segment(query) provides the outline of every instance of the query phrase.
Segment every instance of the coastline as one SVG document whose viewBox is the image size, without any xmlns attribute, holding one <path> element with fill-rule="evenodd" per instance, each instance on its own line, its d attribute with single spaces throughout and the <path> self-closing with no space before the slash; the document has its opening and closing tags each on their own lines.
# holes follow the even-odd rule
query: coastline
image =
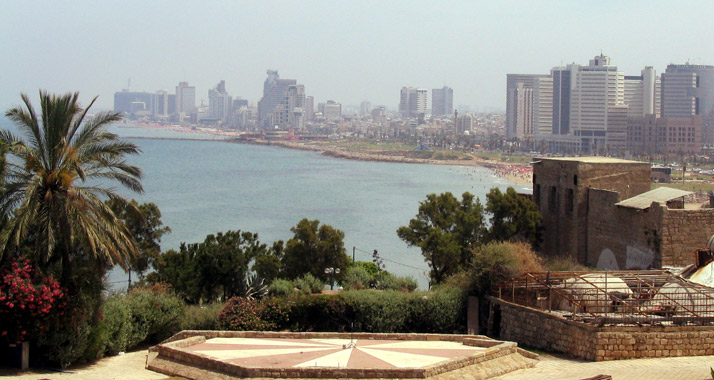
<svg viewBox="0 0 714 380">
<path fill-rule="evenodd" d="M 392 152 L 368 151 L 353 151 L 332 145 L 316 142 L 309 143 L 296 141 L 286 140 L 238 139 L 241 133 L 224 131 L 213 128 L 191 128 L 174 125 L 163 125 L 140 123 L 119 125 L 123 128 L 155 128 L 188 135 L 187 137 L 147 137 L 135 136 L 130 138 L 151 139 L 178 139 L 210 141 L 218 141 L 242 144 L 271 146 L 290 149 L 318 152 L 329 157 L 352 160 L 400 163 L 467 166 L 482 167 L 492 170 L 496 175 L 505 179 L 513 184 L 527 186 L 532 184 L 532 168 L 523 166 L 515 166 L 501 161 L 491 160 L 485 160 L 475 155 L 470 155 L 472 159 L 446 160 L 425 159 L 409 157 Z M 203 134 L 223 137 L 223 139 L 202 139 L 189 136 L 193 134 Z"/>
<path fill-rule="evenodd" d="M 290 149 L 302 150 L 320 152 L 324 155 L 335 158 L 365 161 L 421 164 L 444 165 L 483 167 L 491 170 L 497 175 L 517 185 L 532 185 L 532 172 L 529 168 L 516 166 L 497 161 L 484 160 L 473 155 L 471 160 L 445 160 L 423 159 L 407 157 L 403 155 L 385 154 L 379 152 L 351 151 L 337 147 L 325 144 L 309 144 L 293 141 L 273 141 L 252 139 L 250 140 L 226 140 L 230 142 L 246 144 L 272 146 Z"/>
</svg>

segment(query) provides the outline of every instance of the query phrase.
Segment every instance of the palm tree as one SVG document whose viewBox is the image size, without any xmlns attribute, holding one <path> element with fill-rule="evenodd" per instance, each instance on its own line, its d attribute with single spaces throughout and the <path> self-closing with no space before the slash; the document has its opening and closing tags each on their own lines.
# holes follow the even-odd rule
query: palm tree
<svg viewBox="0 0 714 380">
<path fill-rule="evenodd" d="M 6 130 L 0 131 L 0 142 L 8 145 L 4 190 L 0 197 L 0 215 L 8 217 L 6 227 L 0 237 L 0 257 L 28 244 L 38 263 L 45 264 L 59 262 L 63 279 L 69 279 L 72 258 L 86 254 L 126 268 L 128 259 L 140 252 L 126 227 L 103 201 L 109 199 L 126 200 L 117 194 L 110 185 L 117 182 L 124 187 L 139 193 L 143 191 L 140 181 L 142 170 L 125 162 L 125 155 L 140 153 L 136 145 L 121 140 L 114 134 L 107 131 L 106 126 L 121 119 L 120 114 L 105 112 L 87 118 L 87 113 L 97 98 L 93 99 L 87 108 L 83 109 L 78 102 L 78 93 L 58 95 L 40 91 L 41 115 L 37 115 L 27 95 L 21 95 L 25 107 L 14 107 L 5 114 L 19 128 L 20 137 Z"/>
</svg>

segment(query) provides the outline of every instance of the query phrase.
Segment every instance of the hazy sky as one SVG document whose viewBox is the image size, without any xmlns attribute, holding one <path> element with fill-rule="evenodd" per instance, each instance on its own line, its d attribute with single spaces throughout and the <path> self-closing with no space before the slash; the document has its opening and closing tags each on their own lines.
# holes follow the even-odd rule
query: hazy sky
<svg viewBox="0 0 714 380">
<path fill-rule="evenodd" d="M 19 92 L 28 92 L 34 101 L 39 87 L 55 92 L 80 91 L 85 104 L 91 96 L 99 95 L 98 106 L 112 108 L 113 93 L 127 87 L 128 77 L 133 91 L 169 90 L 172 94 L 178 81 L 187 81 L 196 87 L 198 101 L 207 99 L 207 91 L 223 78 L 229 94 L 258 102 L 267 68 L 278 69 L 282 78 L 297 79 L 317 103 L 332 99 L 347 105 L 367 100 L 393 108 L 398 104 L 400 87 L 411 86 L 431 89 L 448 85 L 454 89 L 454 106 L 463 104 L 480 109 L 492 107 L 505 109 L 506 73 L 548 73 L 551 67 L 570 62 L 585 63 L 601 51 L 628 75 L 638 74 L 640 69 L 649 64 L 661 73 L 669 63 L 714 64 L 714 1 L 579 1 L 351 1 L 125 1 L 3 1 L 0 10 L 0 108 L 4 110 L 19 103 Z"/>
</svg>

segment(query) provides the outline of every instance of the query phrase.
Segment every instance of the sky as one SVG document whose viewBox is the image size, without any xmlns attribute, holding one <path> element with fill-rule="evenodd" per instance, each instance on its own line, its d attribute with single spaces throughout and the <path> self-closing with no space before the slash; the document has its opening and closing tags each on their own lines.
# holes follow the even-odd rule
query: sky
<svg viewBox="0 0 714 380">
<path fill-rule="evenodd" d="M 264 0 L 242 1 L 24 1 L 3 0 L 0 15 L 0 109 L 5 110 L 20 103 L 20 92 L 26 92 L 36 103 L 38 88 L 59 93 L 79 91 L 84 105 L 96 95 L 98 109 L 112 109 L 114 93 L 127 87 L 131 78 L 131 90 L 153 92 L 164 88 L 172 94 L 180 80 L 196 87 L 197 103 L 208 101 L 208 91 L 223 79 L 230 94 L 256 103 L 260 99 L 267 69 L 278 70 L 281 78 L 296 79 L 315 100 L 315 104 L 332 99 L 347 105 L 357 105 L 364 100 L 393 109 L 398 105 L 400 89 L 405 86 L 433 89 L 446 85 L 454 89 L 454 106 L 467 105 L 478 111 L 505 110 L 506 73 L 547 74 L 552 67 L 573 62 L 583 64 L 602 52 L 627 75 L 637 75 L 644 66 L 652 66 L 660 73 L 671 63 L 714 64 L 713 39 L 714 1 L 637 1 L 615 0 L 585 1 L 438 1 L 402 0 L 278 1 Z"/>
</svg>

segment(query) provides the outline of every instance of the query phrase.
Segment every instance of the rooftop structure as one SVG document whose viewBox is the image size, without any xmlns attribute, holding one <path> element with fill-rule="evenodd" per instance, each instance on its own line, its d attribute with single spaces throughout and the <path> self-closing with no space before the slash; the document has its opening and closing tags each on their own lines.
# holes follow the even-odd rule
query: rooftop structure
<svg viewBox="0 0 714 380">
<path fill-rule="evenodd" d="M 536 348 L 565 353 L 570 356 L 594 361 L 654 357 L 714 355 L 714 289 L 685 280 L 667 271 L 608 271 L 604 272 L 547 272 L 529 273 L 493 286 L 489 324 L 492 335 Z"/>
</svg>

